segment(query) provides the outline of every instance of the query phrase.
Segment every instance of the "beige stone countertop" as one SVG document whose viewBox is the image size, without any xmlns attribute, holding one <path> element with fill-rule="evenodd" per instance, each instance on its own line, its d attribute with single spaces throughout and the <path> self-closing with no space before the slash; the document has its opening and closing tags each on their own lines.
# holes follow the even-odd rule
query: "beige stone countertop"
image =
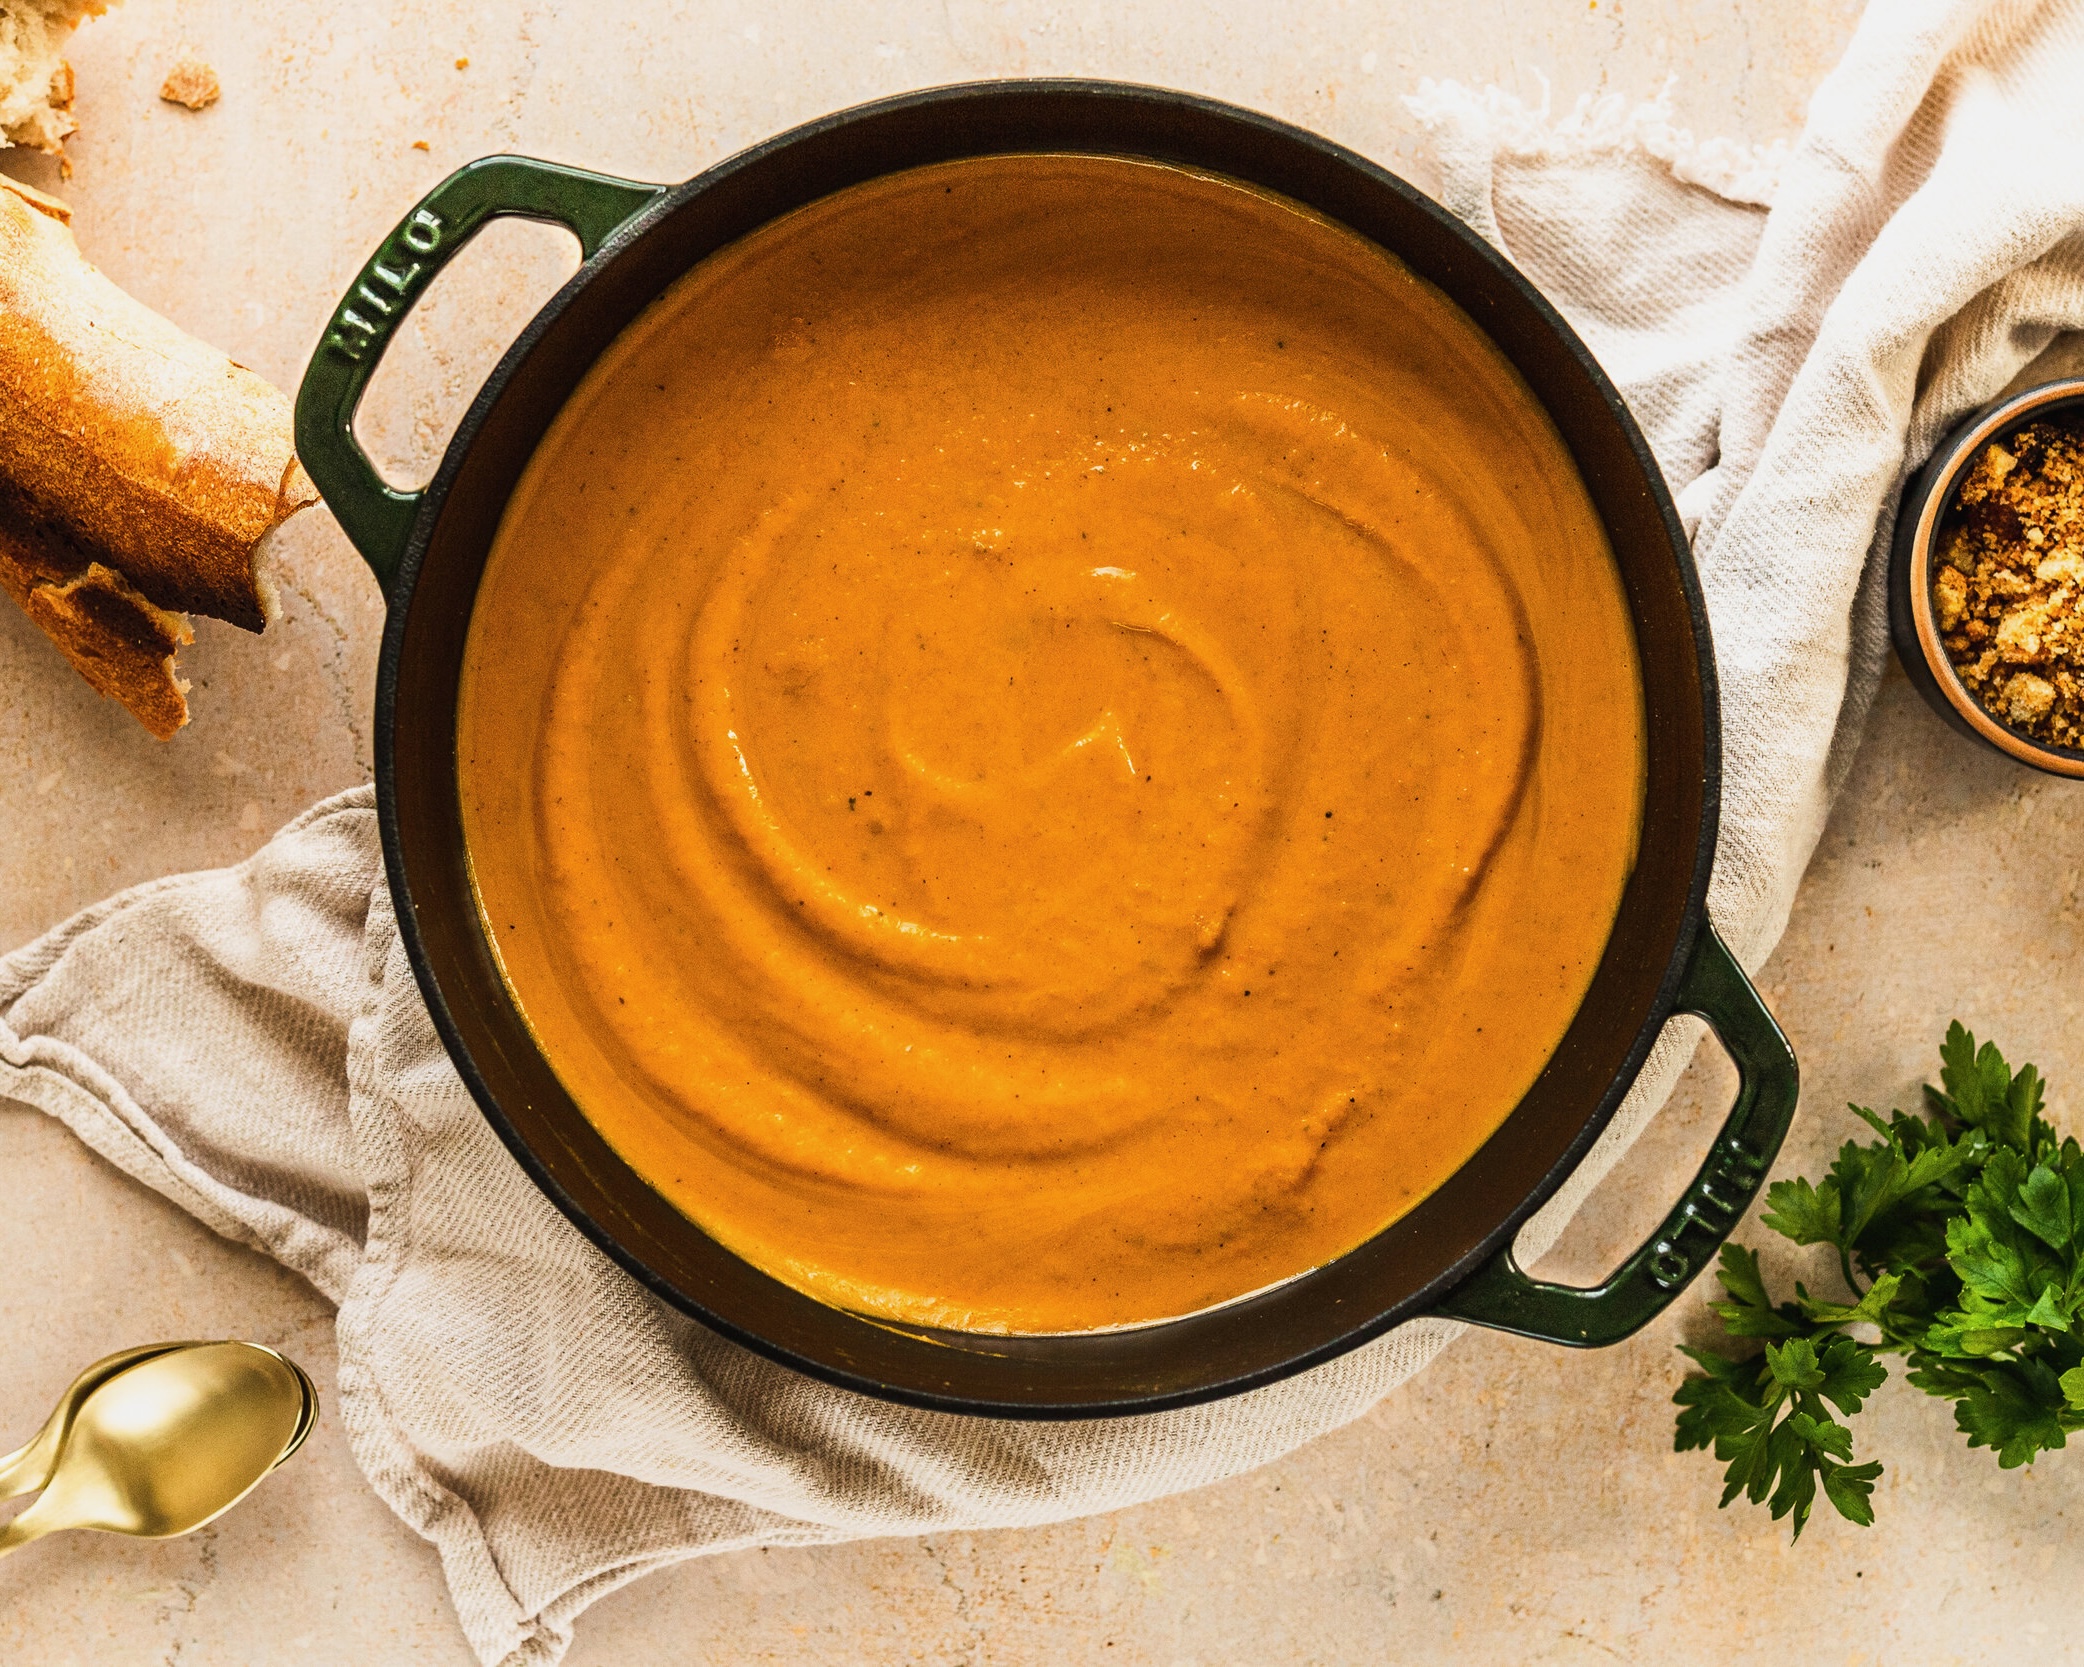
<svg viewBox="0 0 2084 1667">
<path fill-rule="evenodd" d="M 1701 1327 L 1697 1294 L 1632 1342 L 1584 1356 L 1476 1332 L 1358 1423 L 1256 1473 L 1175 1500 L 1051 1528 L 712 1557 L 651 1577 L 605 1600 L 582 1623 L 571 1663 L 1257 1664 L 1816 1661 L 1836 1665 L 2079 1659 L 2069 1601 L 2084 1455 L 2009 1474 L 1960 1443 L 1947 1408 L 1893 1381 L 1858 1422 L 1860 1442 L 1888 1464 L 1870 1531 L 1821 1515 L 1798 1548 L 1757 1508 L 1718 1512 L 1714 1463 L 1669 1451 L 1678 1341 Z M 1277 112 L 1427 182 L 1424 144 L 1400 99 L 1426 74 L 1495 83 L 1564 108 L 1582 92 L 1671 93 L 1679 120 L 1704 136 L 1787 138 L 1853 25 L 1847 0 L 1331 0 L 1284 17 L 1255 0 L 759 4 L 719 0 L 127 2 L 76 39 L 80 119 L 72 178 L 16 151 L 0 167 L 70 198 L 82 245 L 120 284 L 289 388 L 347 278 L 409 202 L 455 164 L 509 148 L 644 178 L 675 180 L 803 118 L 911 86 L 1014 73 L 1086 73 L 1180 86 Z M 1944 730 L 1892 670 L 1855 771 L 1762 985 L 1804 1061 L 1805 1106 L 1777 1172 L 1815 1171 L 1853 1128 L 1843 1103 L 1908 1103 L 1956 1014 L 2051 1076 L 2058 1120 L 2084 1106 L 2084 979 L 2078 978 L 2084 788 L 2026 774 Z M 0 949 L 124 884 L 243 856 L 315 799 L 367 778 L 379 595 L 328 517 L 312 513 L 291 537 L 285 617 L 262 638 L 203 621 L 184 659 L 196 721 L 164 747 L 86 689 L 14 609 L 0 608 Z M 434 1557 L 367 1489 L 330 1417 L 298 1460 L 212 1529 L 164 1544 L 68 1535 L 0 1563 L 0 1659 L 20 1663 L 467 1664 Z M 0 1106 L 0 1446 L 25 1436 L 78 1365 L 156 1336 L 237 1335 L 285 1348 L 332 1394 L 332 1312 L 306 1286 L 114 1172 L 39 1113 Z M 558 232 L 499 225 L 442 280 L 383 374 L 366 427 L 400 473 L 425 473 L 477 379 L 572 259 Z M 1593 1276 L 1675 1196 L 1727 1101 L 1728 1069 L 1707 1053 L 1670 1109 L 1607 1183 L 1543 1271 Z M 160 79 L 186 50 L 219 71 L 223 101 L 198 114 L 158 101 Z"/>
</svg>

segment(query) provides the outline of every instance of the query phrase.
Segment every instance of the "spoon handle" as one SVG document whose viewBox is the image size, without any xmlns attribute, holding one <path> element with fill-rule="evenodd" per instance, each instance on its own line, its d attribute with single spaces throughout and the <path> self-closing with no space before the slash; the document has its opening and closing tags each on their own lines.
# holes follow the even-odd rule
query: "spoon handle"
<svg viewBox="0 0 2084 1667">
<path fill-rule="evenodd" d="M 23 1510 L 0 1530 L 0 1557 L 51 1533 L 73 1526 L 64 1520 L 62 1515 L 47 1517 L 39 1513 L 39 1507 L 47 1502 L 40 1499 Z"/>
<path fill-rule="evenodd" d="M 53 1410 L 37 1434 L 28 1444 L 0 1459 L 0 1498 L 10 1498 L 40 1489 L 47 1480 L 58 1453 L 72 1398 L 68 1396 L 66 1401 Z"/>
<path fill-rule="evenodd" d="M 75 1410 L 88 1393 L 119 1371 L 142 1360 L 184 1346 L 178 1343 L 158 1343 L 125 1350 L 108 1356 L 85 1368 L 67 1389 L 37 1434 L 24 1446 L 0 1459 L 0 1501 L 45 1487 L 65 1442 Z"/>
</svg>

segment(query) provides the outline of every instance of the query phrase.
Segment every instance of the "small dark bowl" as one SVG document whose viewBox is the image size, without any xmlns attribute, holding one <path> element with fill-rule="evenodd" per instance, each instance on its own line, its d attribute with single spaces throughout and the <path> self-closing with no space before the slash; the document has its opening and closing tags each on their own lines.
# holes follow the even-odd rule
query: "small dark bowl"
<svg viewBox="0 0 2084 1667">
<path fill-rule="evenodd" d="M 1992 403 L 1963 422 L 1939 446 L 1905 490 L 1898 515 L 1889 576 L 1890 629 L 1896 652 L 1910 680 L 1933 709 L 1955 729 L 2025 765 L 2059 776 L 2084 779 L 2084 752 L 2037 741 L 2011 728 L 1981 705 L 1958 675 L 1944 648 L 1932 603 L 1933 560 L 1939 531 L 1966 472 L 1987 443 L 2004 439 L 2030 422 L 2060 413 L 2084 418 L 2084 379 L 2069 378 L 2038 385 Z"/>
</svg>

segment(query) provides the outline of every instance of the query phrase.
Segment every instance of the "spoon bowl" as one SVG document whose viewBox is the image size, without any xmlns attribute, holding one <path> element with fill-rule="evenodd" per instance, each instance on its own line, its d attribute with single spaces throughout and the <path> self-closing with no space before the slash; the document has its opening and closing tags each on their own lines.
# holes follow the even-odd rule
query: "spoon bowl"
<svg viewBox="0 0 2084 1667">
<path fill-rule="evenodd" d="M 127 1367 L 154 1356 L 192 1345 L 178 1341 L 133 1347 L 107 1356 L 84 1369 L 72 1382 L 35 1436 L 19 1450 L 0 1458 L 0 1500 L 41 1490 L 48 1482 L 79 1405 L 93 1389 Z"/>
<path fill-rule="evenodd" d="M 0 1555 L 49 1533 L 82 1527 L 148 1538 L 172 1537 L 198 1529 L 232 1507 L 300 1444 L 316 1417 L 316 1397 L 302 1371 L 271 1350 L 243 1342 L 219 1342 L 173 1349 L 133 1362 L 97 1383 L 78 1401 L 45 1492 L 0 1532 Z"/>
</svg>

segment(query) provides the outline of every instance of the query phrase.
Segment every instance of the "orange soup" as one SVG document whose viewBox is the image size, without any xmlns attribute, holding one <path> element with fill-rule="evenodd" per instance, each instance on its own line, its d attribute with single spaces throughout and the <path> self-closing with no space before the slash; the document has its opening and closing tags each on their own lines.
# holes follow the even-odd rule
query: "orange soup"
<svg viewBox="0 0 2084 1667">
<path fill-rule="evenodd" d="M 691 270 L 610 348 L 541 443 L 499 529 L 470 628 L 457 734 L 464 823 L 483 920 L 534 1036 L 585 1115 L 649 1183 L 712 1236 L 783 1281 L 856 1312 L 969 1330 L 1060 1333 L 1160 1320 L 1240 1297 L 1339 1256 L 1412 1209 L 1492 1135 L 1552 1055 L 1589 987 L 1636 855 L 1645 734 L 1635 643 L 1613 554 L 1561 438 L 1497 348 L 1444 296 L 1372 244 L 1281 199 L 1178 168 L 1092 157 L 1010 157 L 945 164 L 859 186 L 781 219 Z"/>
</svg>

